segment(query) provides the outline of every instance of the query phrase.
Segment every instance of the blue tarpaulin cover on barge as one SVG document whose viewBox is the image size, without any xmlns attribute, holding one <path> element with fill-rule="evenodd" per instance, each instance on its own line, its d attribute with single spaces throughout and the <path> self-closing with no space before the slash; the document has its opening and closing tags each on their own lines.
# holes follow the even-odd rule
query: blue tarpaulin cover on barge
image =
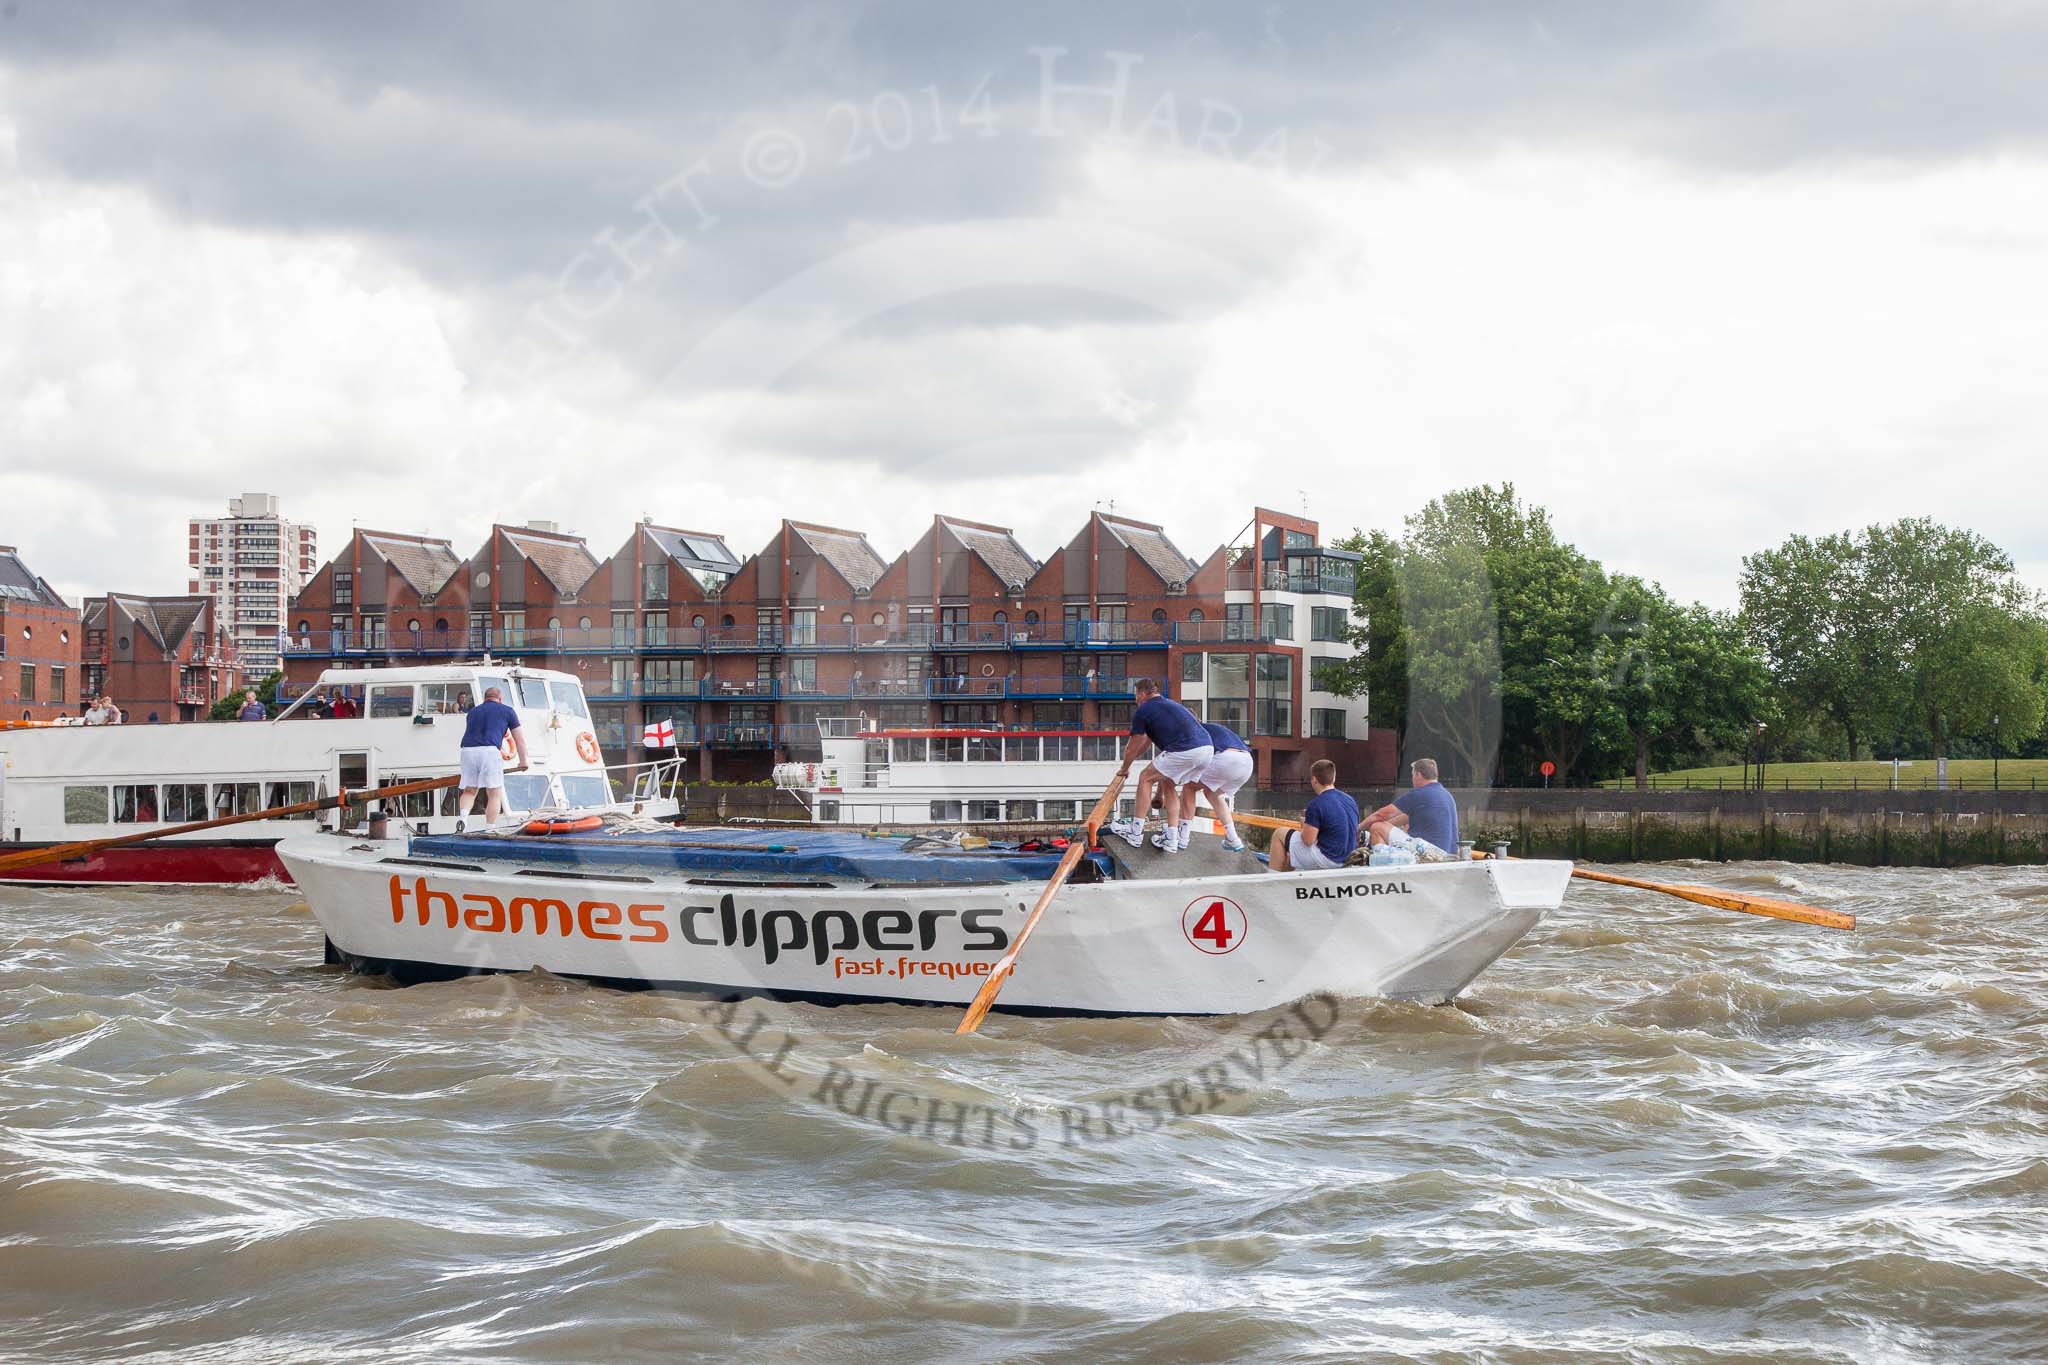
<svg viewBox="0 0 2048 1365">
<path fill-rule="evenodd" d="M 719 828 L 612 834 L 603 830 L 548 836 L 473 834 L 415 837 L 409 847 L 415 856 L 472 860 L 510 860 L 551 866 L 786 877 L 842 878 L 884 882 L 961 883 L 1000 881 L 1045 881 L 1054 874 L 1064 849 L 1023 852 L 1002 844 L 979 850 L 906 847 L 905 839 L 868 837 L 856 832 L 811 830 L 789 831 Z M 1109 863 L 1100 853 L 1086 855 L 1101 876 L 1109 876 Z"/>
</svg>

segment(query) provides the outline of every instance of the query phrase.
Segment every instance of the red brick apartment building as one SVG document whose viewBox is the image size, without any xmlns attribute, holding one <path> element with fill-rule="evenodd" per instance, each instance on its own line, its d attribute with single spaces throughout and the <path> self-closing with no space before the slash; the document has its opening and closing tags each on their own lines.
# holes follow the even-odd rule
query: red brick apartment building
<svg viewBox="0 0 2048 1365">
<path fill-rule="evenodd" d="M 885 726 L 1127 728 L 1134 677 L 1149 675 L 1203 714 L 1244 734 L 1254 748 L 1261 785 L 1301 784 L 1314 757 L 1337 757 L 1351 783 L 1392 779 L 1391 737 L 1366 732 L 1365 702 L 1329 692 L 1316 665 L 1351 654 L 1347 631 L 1355 557 L 1320 546 L 1316 523 L 1259 509 L 1240 540 L 1196 563 L 1158 525 L 1098 512 L 1041 563 L 1003 527 L 938 515 L 911 547 L 890 561 L 860 531 L 786 519 L 768 543 L 742 561 L 719 535 L 641 522 L 605 560 L 551 524 L 499 525 L 466 561 L 446 540 L 360 529 L 293 601 L 285 659 L 290 686 L 303 688 L 325 668 L 476 658 L 485 653 L 580 674 L 611 758 L 639 758 L 642 726 L 670 719 L 696 778 L 762 778 L 775 760 L 816 754 L 818 718 L 860 715 Z"/>
<path fill-rule="evenodd" d="M 22 561 L 15 547 L 0 545 L 0 722 L 47 721 L 74 714 L 79 693 L 81 646 L 81 615 Z"/>
<path fill-rule="evenodd" d="M 113 697 L 129 724 L 204 720 L 213 704 L 237 690 L 243 682 L 232 635 L 217 598 L 203 595 L 160 597 L 113 593 L 86 603 L 83 613 L 84 641 L 81 700 L 104 693 Z"/>
</svg>

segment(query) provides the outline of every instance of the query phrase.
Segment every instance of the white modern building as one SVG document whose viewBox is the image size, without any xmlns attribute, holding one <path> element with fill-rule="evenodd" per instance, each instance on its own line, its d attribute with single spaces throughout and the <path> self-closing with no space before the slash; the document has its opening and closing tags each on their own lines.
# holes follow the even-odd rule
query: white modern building
<svg viewBox="0 0 2048 1365">
<path fill-rule="evenodd" d="M 280 640 L 289 603 L 319 566 L 316 530 L 282 518 L 276 494 L 251 493 L 230 499 L 226 518 L 192 518 L 188 524 L 188 593 L 217 599 L 217 617 L 228 626 L 244 677 L 253 681 L 280 667 Z"/>
</svg>

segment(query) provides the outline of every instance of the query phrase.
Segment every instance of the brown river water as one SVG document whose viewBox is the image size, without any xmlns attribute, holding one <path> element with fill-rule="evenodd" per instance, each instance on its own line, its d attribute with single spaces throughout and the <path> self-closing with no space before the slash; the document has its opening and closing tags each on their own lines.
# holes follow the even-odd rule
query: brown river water
<svg viewBox="0 0 2048 1365">
<path fill-rule="evenodd" d="M 534 974 L 399 989 L 320 965 L 320 934 L 291 889 L 87 892 L 0 887 L 0 1357 L 38 1360 L 791 1359 L 1966 1361 L 2048 1357 L 2048 869 L 1882 870 L 1755 864 L 1638 870 L 1806 899 L 1861 915 L 1853 934 L 1769 921 L 1588 884 L 1449 1008 L 1325 999 L 1254 1020 L 991 1020 L 978 1039 L 955 1040 L 953 1012 L 891 1007 L 739 1006 L 606 990 Z"/>
</svg>

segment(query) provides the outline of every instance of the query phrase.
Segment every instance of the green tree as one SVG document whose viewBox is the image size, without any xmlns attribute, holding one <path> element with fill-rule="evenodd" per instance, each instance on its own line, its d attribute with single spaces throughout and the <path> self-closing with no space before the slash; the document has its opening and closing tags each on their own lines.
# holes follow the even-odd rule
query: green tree
<svg viewBox="0 0 2048 1365">
<path fill-rule="evenodd" d="M 2010 556 L 1980 536 L 1919 517 L 1866 529 L 1856 540 L 1867 581 L 1888 625 L 1894 676 L 1914 719 L 1925 728 L 1932 746 L 1938 787 L 1946 787 L 1948 748 L 1955 736 L 1988 732 L 1996 715 L 2001 733 L 2021 744 L 2040 730 L 2045 706 L 2039 680 L 2045 639 L 2041 600 L 2017 580 Z"/>
<path fill-rule="evenodd" d="M 1678 759 L 1726 745 L 1739 745 L 1754 719 L 1775 720 L 1768 670 L 1737 619 L 1696 604 L 1680 607 L 1657 586 L 1631 577 L 1619 577 L 1610 607 L 1612 622 L 1605 648 L 1613 662 L 1611 697 L 1629 739 L 1637 788 L 1645 788 L 1652 761 Z"/>
<path fill-rule="evenodd" d="M 284 673 L 280 670 L 270 673 L 254 686 L 258 699 L 275 715 L 279 707 L 277 691 L 284 679 Z M 241 692 L 239 688 L 213 703 L 207 715 L 210 721 L 233 721 L 242 706 Z"/>
<path fill-rule="evenodd" d="M 1884 606 L 1862 547 L 1848 534 L 1813 539 L 1794 535 L 1781 546 L 1744 557 L 1740 585 L 1742 613 L 1751 638 L 1765 657 L 1784 705 L 1802 715 L 1828 718 L 1844 732 L 1850 761 L 1858 759 L 1862 741 L 1882 731 L 1902 703 Z"/>
<path fill-rule="evenodd" d="M 1327 673 L 1339 695 L 1368 698 L 1368 724 L 1394 733 L 1397 754 L 1401 750 L 1407 726 L 1409 688 L 1408 660 L 1400 598 L 1401 544 L 1381 531 L 1355 531 L 1337 546 L 1361 555 L 1354 593 L 1352 639 L 1358 652 Z"/>
</svg>

